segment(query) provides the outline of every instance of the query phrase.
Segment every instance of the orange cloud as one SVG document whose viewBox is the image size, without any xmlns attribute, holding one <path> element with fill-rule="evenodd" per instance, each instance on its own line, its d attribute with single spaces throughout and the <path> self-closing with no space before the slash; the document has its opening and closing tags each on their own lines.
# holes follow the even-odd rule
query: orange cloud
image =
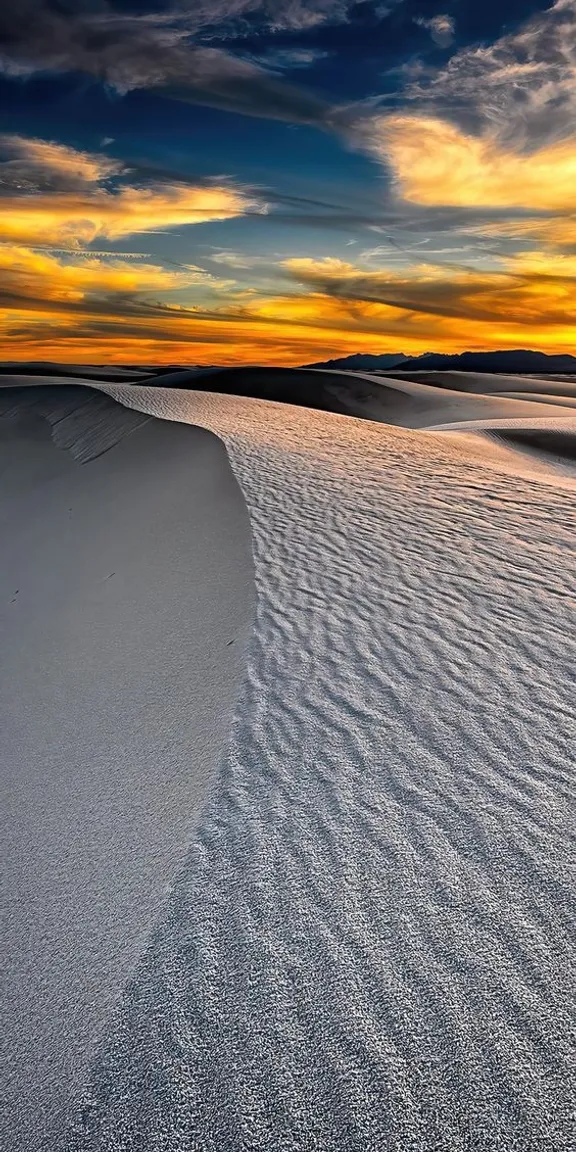
<svg viewBox="0 0 576 1152">
<path fill-rule="evenodd" d="M 43 302 L 78 303 L 91 294 L 111 294 L 160 293 L 183 287 L 191 283 L 195 273 L 166 269 L 153 265 L 115 260 L 110 263 L 94 257 L 75 263 L 66 263 L 49 254 L 15 246 L 0 246 L 0 272 L 2 279 L 2 288 L 5 300 L 11 295 L 16 299 L 29 301 L 36 307 Z"/>
<path fill-rule="evenodd" d="M 172 227 L 228 219 L 261 209 L 254 200 L 242 192 L 226 187 L 191 187 L 179 185 L 157 185 L 150 188 L 123 187 L 114 193 L 101 190 L 93 194 L 65 193 L 3 198 L 0 222 L 0 240 L 27 245 L 52 245 L 65 247 L 84 246 L 99 238 L 112 240 L 145 232 L 154 232 Z"/>
<path fill-rule="evenodd" d="M 532 217 L 494 221 L 487 225 L 466 225 L 461 228 L 462 232 L 467 235 L 488 237 L 494 239 L 503 238 L 529 240 L 546 245 L 554 254 L 569 249 L 576 250 L 576 213 L 565 215 Z"/>
<path fill-rule="evenodd" d="M 504 150 L 490 135 L 478 136 L 467 135 L 453 124 L 434 117 L 399 115 L 378 118 L 372 136 L 372 151 L 392 169 L 400 194 L 409 201 L 428 206 L 525 208 L 535 211 L 576 211 L 576 138 L 565 140 L 528 154 Z"/>
<path fill-rule="evenodd" d="M 132 235 L 218 220 L 226 220 L 249 213 L 266 211 L 266 206 L 249 193 L 226 183 L 201 185 L 159 182 L 143 187 L 125 183 L 109 184 L 112 178 L 125 177 L 128 173 L 122 164 L 102 155 L 93 155 L 60 144 L 15 136 L 2 136 L 0 145 L 9 158 L 2 163 L 2 183 L 8 191 L 1 199 L 0 241 L 31 246 L 36 245 L 78 248 L 88 245 L 98 238 L 113 240 Z"/>
<path fill-rule="evenodd" d="M 423 264 L 404 271 L 386 268 L 366 270 L 339 260 L 292 259 L 285 262 L 286 270 L 300 283 L 338 298 L 370 302 L 382 308 L 461 320 L 467 323 L 477 321 L 492 325 L 510 324 L 519 332 L 526 326 L 539 334 L 553 326 L 576 329 L 576 259 L 535 252 L 514 256 L 502 261 L 498 270 L 458 270 Z"/>
<path fill-rule="evenodd" d="M 284 262 L 282 272 L 293 281 L 290 290 L 259 294 L 256 262 L 253 287 L 243 289 L 233 280 L 217 280 L 195 267 L 172 269 L 146 262 L 73 256 L 74 252 L 102 236 L 108 239 L 263 210 L 261 204 L 244 191 L 225 184 L 204 188 L 162 183 L 145 188 L 117 181 L 127 173 L 111 161 L 59 145 L 20 140 L 8 165 L 14 191 L 2 200 L 5 210 L 0 221 L 0 270 L 3 310 L 0 319 L 4 357 L 118 362 L 299 363 L 364 351 L 404 351 L 413 355 L 433 347 L 448 351 L 529 345 L 557 351 L 573 350 L 576 333 L 575 258 L 546 250 L 547 239 L 534 252 L 517 253 L 478 271 L 419 263 L 407 268 L 363 268 L 338 260 L 292 259 Z M 395 116 L 386 121 L 388 157 L 398 178 L 398 189 L 425 204 L 512 205 L 513 159 L 498 172 L 496 145 L 471 138 L 440 121 Z M 559 146 L 545 153 L 556 157 L 557 184 L 543 182 L 538 194 L 545 211 L 567 211 L 569 160 Z M 34 249 L 34 245 L 67 247 L 72 254 L 67 260 Z M 531 223 L 561 228 L 561 216 L 533 219 Z M 38 190 L 22 195 L 17 182 L 37 180 Z M 413 126 L 426 127 L 416 141 Z M 514 163 L 527 164 L 527 157 L 514 157 Z"/>
<path fill-rule="evenodd" d="M 432 348 L 453 351 L 494 347 L 496 330 L 499 347 L 525 347 L 529 329 L 531 345 L 554 351 L 571 351 L 575 329 L 567 310 L 570 277 L 562 273 L 544 282 L 538 260 L 509 274 L 509 282 L 454 283 L 447 278 L 435 285 L 432 272 L 422 270 L 407 283 L 396 279 L 396 290 L 413 299 L 386 303 L 377 297 L 386 274 L 391 293 L 392 273 L 368 273 L 337 261 L 292 261 L 290 271 L 304 286 L 304 291 L 270 297 L 247 296 L 230 284 L 219 289 L 217 302 L 203 306 L 171 306 L 146 300 L 142 290 L 155 295 L 178 288 L 181 297 L 186 292 L 179 274 L 148 266 L 102 266 L 95 260 L 86 267 L 63 265 L 53 257 L 38 259 L 38 252 L 19 257 L 23 265 L 25 292 L 17 293 L 22 287 L 22 275 L 11 278 L 4 273 L 5 284 L 15 293 L 3 315 L 4 357 L 99 362 L 267 363 L 298 364 L 359 351 L 404 351 L 413 354 Z M 445 308 L 429 309 L 440 292 Z M 34 299 L 34 284 L 40 276 L 41 299 Z M 513 305 L 508 294 L 518 296 Z"/>
<path fill-rule="evenodd" d="M 103 154 L 93 154 L 56 142 L 26 137 L 15 134 L 2 134 L 0 138 L 0 147 L 8 159 L 3 163 L 4 172 L 19 177 L 21 186 L 26 187 L 26 181 L 32 180 L 34 176 L 57 180 L 61 183 L 76 185 L 90 185 L 98 183 L 123 171 L 123 164 Z"/>
</svg>

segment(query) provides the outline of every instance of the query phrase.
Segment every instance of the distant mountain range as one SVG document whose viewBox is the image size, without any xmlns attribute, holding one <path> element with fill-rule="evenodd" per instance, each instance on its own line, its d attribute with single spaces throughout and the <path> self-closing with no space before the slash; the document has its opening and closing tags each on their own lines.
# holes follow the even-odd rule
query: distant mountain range
<svg viewBox="0 0 576 1152">
<path fill-rule="evenodd" d="M 433 353 L 427 353 L 419 357 L 407 358 L 400 354 L 368 355 L 358 354 L 305 366 L 309 368 L 326 368 L 357 371 L 379 371 L 398 368 L 402 371 L 447 371 L 451 370 L 502 374 L 576 373 L 576 355 L 552 355 L 530 350 L 506 350 L 489 352 L 466 352 L 454 355 Z"/>
<path fill-rule="evenodd" d="M 387 354 L 381 355 L 359 354 L 353 354 L 346 357 L 302 366 L 308 369 L 334 369 L 338 370 L 375 371 L 395 367 L 407 360 L 405 354 Z"/>
</svg>

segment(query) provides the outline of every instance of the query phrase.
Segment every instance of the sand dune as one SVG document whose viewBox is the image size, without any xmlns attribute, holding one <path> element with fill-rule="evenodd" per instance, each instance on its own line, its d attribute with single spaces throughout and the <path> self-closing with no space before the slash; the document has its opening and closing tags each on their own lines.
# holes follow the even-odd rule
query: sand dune
<svg viewBox="0 0 576 1152">
<path fill-rule="evenodd" d="M 243 652 L 252 614 L 252 575 L 249 531 L 245 508 L 221 443 L 204 430 L 149 419 L 90 389 L 45 387 L 0 394 L 0 531 L 3 560 L 0 579 L 1 689 L 3 987 L 0 1041 L 3 1074 L 0 1146 L 8 1152 L 52 1152 L 78 1101 L 94 1051 L 138 959 L 185 854 L 193 828 L 218 767 L 243 666 Z"/>
<path fill-rule="evenodd" d="M 45 361 L 47 362 L 27 362 L 26 369 L 37 377 L 56 376 L 63 378 L 95 379 L 117 381 L 146 378 L 151 373 L 144 368 L 131 368 L 120 366 L 104 366 L 61 364 Z M 21 371 L 22 363 L 15 361 L 1 361 L 0 366 L 0 385 L 2 381 L 1 376 Z"/>
<path fill-rule="evenodd" d="M 220 394 L 240 394 L 283 402 L 288 396 L 292 404 L 307 404 L 327 412 L 335 412 L 400 427 L 461 433 L 460 449 L 464 455 L 485 455 L 502 471 L 543 478 L 548 474 L 564 486 L 572 486 L 576 471 L 566 465 L 572 456 L 571 441 L 575 399 L 547 393 L 547 382 L 521 377 L 488 377 L 488 393 L 474 391 L 486 374 L 445 373 L 425 374 L 445 378 L 444 387 L 407 379 L 331 370 L 262 369 L 224 369 L 198 377 L 196 373 L 180 372 L 166 378 L 171 385 L 204 386 Z M 561 444 L 556 435 L 537 436 L 528 444 L 530 427 L 536 428 L 551 417 L 551 404 L 554 419 L 562 424 Z M 524 430 L 521 436 L 502 436 L 503 424 L 522 423 Z M 512 395 L 503 391 L 510 380 L 525 384 L 524 389 Z M 457 389 L 448 386 L 457 377 L 470 377 L 468 390 L 463 385 Z M 490 444 L 472 441 L 474 431 L 481 437 L 490 436 Z M 527 461 L 525 453 L 513 452 L 514 448 L 531 448 L 532 459 Z M 500 450 L 494 444 L 497 426 Z M 504 443 L 510 451 L 501 451 Z M 533 389 L 545 388 L 544 394 Z"/>
<path fill-rule="evenodd" d="M 240 395 L 315 408 L 406 427 L 422 428 L 457 421 L 547 417 L 549 404 L 554 401 L 559 415 L 573 416 L 571 397 L 563 406 L 561 391 L 553 397 L 547 382 L 519 377 L 492 377 L 478 373 L 427 373 L 422 375 L 444 379 L 441 385 L 405 378 L 387 377 L 333 370 L 276 368 L 229 368 L 200 372 L 196 369 L 184 370 L 140 381 L 140 385 L 205 390 L 222 394 Z M 13 374 L 0 379 L 0 386 L 11 387 L 37 383 L 36 376 Z M 45 377 L 45 384 L 58 384 L 59 376 Z M 487 382 L 487 391 L 481 394 L 477 389 L 484 378 Z M 74 383 L 91 384 L 92 380 L 79 378 Z M 461 379 L 452 387 L 456 376 Z"/>
<path fill-rule="evenodd" d="M 554 393 L 531 392 L 528 398 L 525 392 L 517 392 L 501 393 L 500 395 L 505 398 L 526 400 L 527 398 L 533 403 L 541 404 L 545 403 L 566 408 L 576 408 L 576 389 L 574 395 L 567 396 Z"/>
<path fill-rule="evenodd" d="M 72 1138 L 62 1146 L 77 1149 L 267 1149 L 449 1152 L 529 1150 L 565 1152 L 572 1147 L 571 1082 L 574 952 L 570 863 L 573 846 L 572 671 L 576 655 L 570 593 L 573 583 L 574 497 L 550 484 L 496 474 L 490 462 L 461 456 L 458 435 L 411 431 L 233 397 L 121 387 L 116 394 L 146 411 L 207 426 L 224 438 L 251 513 L 259 607 L 246 682 L 234 724 L 228 758 L 176 888 L 97 1065 Z"/>
<path fill-rule="evenodd" d="M 505 469 L 531 476 L 546 475 L 551 481 L 576 488 L 576 412 L 569 415 L 563 414 L 556 420 L 556 408 L 552 408 L 549 417 L 539 417 L 466 421 L 439 425 L 430 430 L 448 432 L 459 437 L 472 433 L 515 449 L 521 449 L 524 455 L 528 453 L 529 461 L 519 457 L 517 452 L 505 457 Z M 493 453 L 493 463 L 497 459 Z"/>
<path fill-rule="evenodd" d="M 454 391 L 475 392 L 486 394 L 511 391 L 515 391 L 528 394 L 532 391 L 547 392 L 551 394 L 572 396 L 576 395 L 576 377 L 556 376 L 540 377 L 517 375 L 497 375 L 488 373 L 455 371 L 439 372 L 413 372 L 405 374 L 399 369 L 393 372 L 394 378 L 405 379 L 424 384 L 428 384 L 443 388 L 448 388 Z M 545 387 L 540 385 L 545 381 Z"/>
<path fill-rule="evenodd" d="M 223 440 L 250 514 L 258 602 L 246 673 L 224 762 L 192 834 L 177 880 L 80 1091 L 73 1124 L 51 1147 L 51 1152 L 285 1151 L 360 1152 L 566 1152 L 573 1147 L 574 896 L 573 670 L 576 664 L 573 594 L 575 507 L 566 477 L 493 438 L 532 431 L 573 436 L 574 410 L 437 388 L 427 400 L 407 382 L 385 382 L 383 393 L 367 378 L 368 403 L 399 410 L 437 424 L 460 403 L 460 427 L 416 428 L 232 395 L 103 382 L 101 391 L 140 413 L 207 429 Z M 96 461 L 105 477 L 111 459 L 159 424 L 137 429 Z M 170 652 L 187 684 L 182 618 L 170 637 Z M 189 540 L 181 504 L 173 510 L 166 539 Z M 173 738 L 187 748 L 181 701 L 171 716 Z M 132 604 L 142 604 L 151 552 L 147 553 Z M 497 417 L 503 404 L 528 406 L 531 416 Z M 111 900 L 108 932 L 114 932 L 117 909 Z M 128 764 L 136 738 L 124 738 Z M 149 731 L 135 745 L 145 753 Z"/>
</svg>

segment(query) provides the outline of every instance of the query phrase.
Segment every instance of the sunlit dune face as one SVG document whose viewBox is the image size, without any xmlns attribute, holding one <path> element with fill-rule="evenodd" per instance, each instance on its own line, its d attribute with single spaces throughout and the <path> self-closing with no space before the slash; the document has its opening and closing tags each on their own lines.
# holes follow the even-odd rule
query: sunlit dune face
<svg viewBox="0 0 576 1152">
<path fill-rule="evenodd" d="M 409 201 L 420 204 L 460 207 L 504 207 L 554 211 L 576 209 L 576 136 L 530 154 L 505 151 L 492 138 L 467 135 L 453 124 L 432 117 L 399 115 L 379 118 L 373 134 L 373 151 L 392 168 L 400 194 Z"/>
</svg>

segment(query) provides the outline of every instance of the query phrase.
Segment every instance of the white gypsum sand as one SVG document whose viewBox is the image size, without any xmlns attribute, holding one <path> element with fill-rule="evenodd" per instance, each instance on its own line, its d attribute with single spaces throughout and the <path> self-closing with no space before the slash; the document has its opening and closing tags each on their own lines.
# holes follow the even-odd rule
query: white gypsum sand
<svg viewBox="0 0 576 1152">
<path fill-rule="evenodd" d="M 96 1042 L 109 1028 L 112 1013 L 165 900 L 216 772 L 243 666 L 244 643 L 252 617 L 252 569 L 250 535 L 245 506 L 220 442 L 206 430 L 142 418 L 100 394 L 80 388 L 42 389 L 0 395 L 0 474 L 2 729 L 2 866 L 3 958 L 1 1147 L 8 1152 L 52 1152 L 84 1087 Z M 51 443 L 49 419 L 56 439 L 67 451 Z"/>
<path fill-rule="evenodd" d="M 74 1129 L 60 1145 L 68 1150 L 238 1152 L 259 1149 L 275 1152 L 568 1152 L 574 1141 L 574 667 L 574 486 L 562 487 L 554 472 L 530 475 L 524 458 L 513 476 L 511 458 L 481 433 L 419 432 L 249 399 L 150 388 L 102 386 L 119 400 L 143 411 L 208 428 L 223 438 L 250 511 L 259 601 L 246 681 L 236 714 L 229 753 L 171 898 L 100 1055 Z"/>
</svg>

